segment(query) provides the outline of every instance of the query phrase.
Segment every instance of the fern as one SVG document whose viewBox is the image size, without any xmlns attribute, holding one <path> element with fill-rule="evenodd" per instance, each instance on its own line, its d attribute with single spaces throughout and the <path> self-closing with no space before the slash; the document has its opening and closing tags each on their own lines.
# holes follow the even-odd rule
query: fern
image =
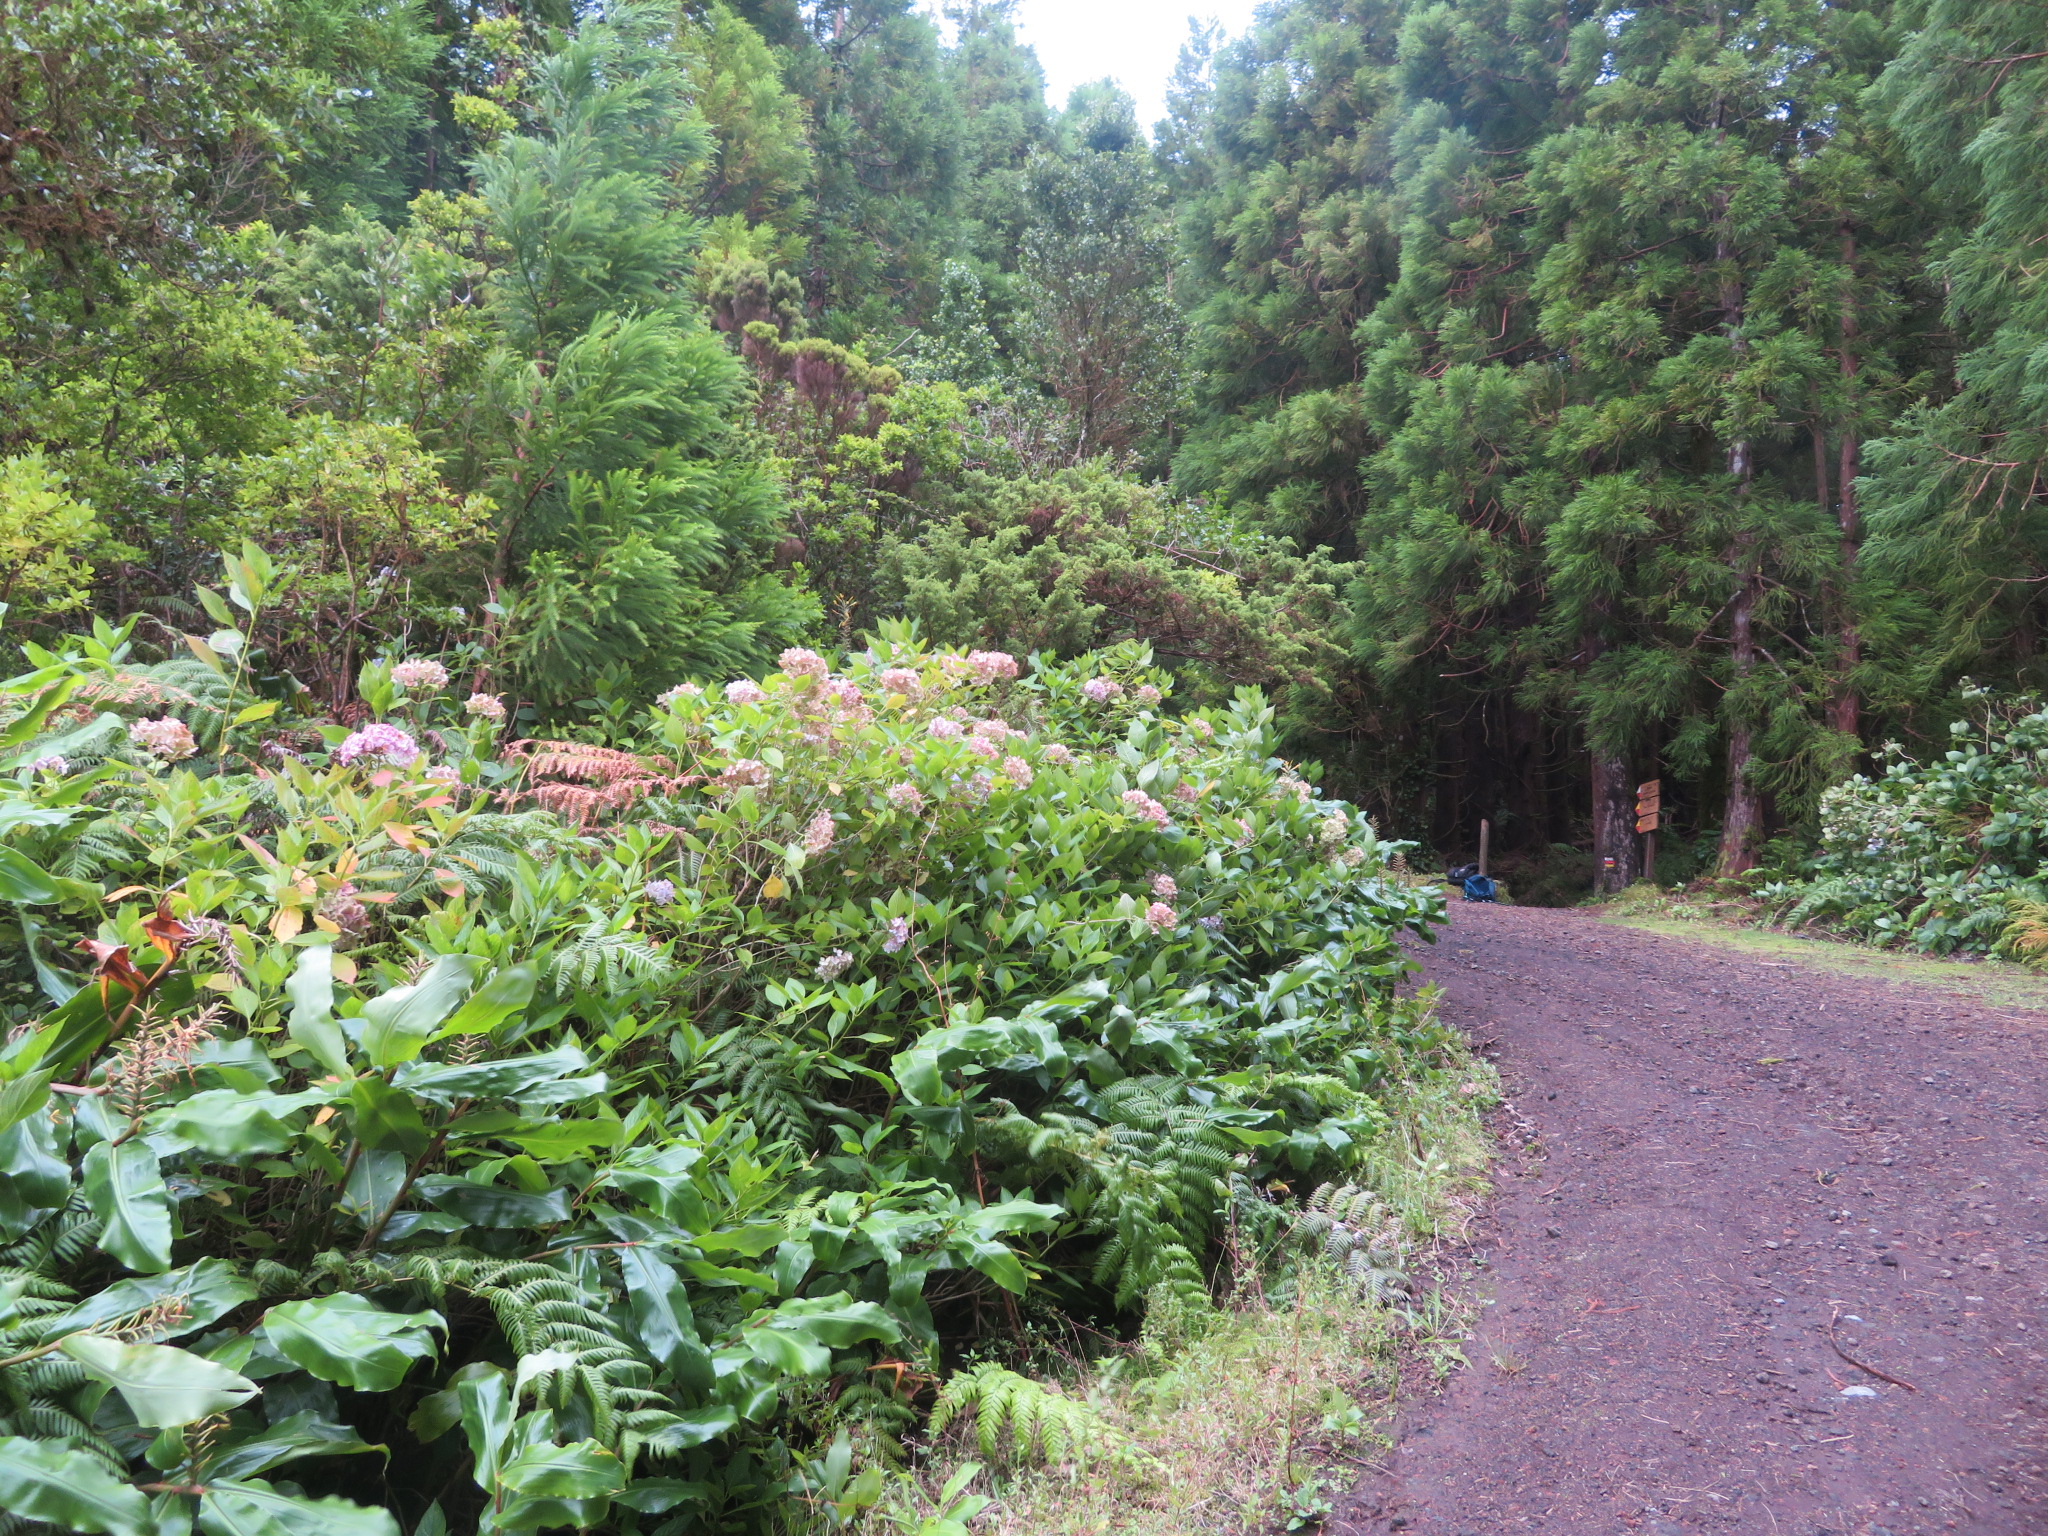
<svg viewBox="0 0 2048 1536">
<path fill-rule="evenodd" d="M 751 1121 L 764 1142 L 787 1141 L 807 1148 L 816 1141 L 816 1126 L 803 1093 L 799 1061 L 805 1052 L 796 1042 L 767 1030 L 729 1029 L 714 1039 L 701 1087 L 729 1095 L 731 1104 Z"/>
<path fill-rule="evenodd" d="M 586 924 L 554 958 L 549 978 L 558 989 L 598 990 L 609 993 L 624 991 L 634 984 L 664 980 L 676 973 L 676 965 L 660 949 L 629 929 L 614 929 L 617 918 L 599 915 Z"/>
<path fill-rule="evenodd" d="M 416 1285 L 438 1304 L 451 1292 L 473 1295 L 487 1304 L 509 1344 L 520 1357 L 550 1356 L 559 1362 L 530 1380 L 539 1402 L 563 1413 L 579 1402 L 590 1415 L 590 1435 L 618 1453 L 629 1469 L 640 1453 L 680 1454 L 686 1437 L 673 1433 L 681 1422 L 653 1381 L 653 1368 L 612 1322 L 604 1302 L 563 1271 L 540 1262 L 447 1251 L 388 1259 L 369 1259 L 332 1252 L 319 1256 L 309 1268 L 309 1276 L 351 1291 L 387 1286 Z"/>
<path fill-rule="evenodd" d="M 929 1425 L 936 1437 L 957 1420 L 971 1418 L 980 1455 L 993 1462 L 1056 1464 L 1071 1458 L 1083 1462 L 1099 1455 L 1129 1457 L 1140 1454 L 1131 1439 L 1088 1404 L 1068 1397 L 1055 1389 L 988 1361 L 951 1377 L 940 1392 Z"/>
<path fill-rule="evenodd" d="M 1377 1193 L 1353 1184 L 1324 1184 L 1313 1193 L 1294 1225 L 1292 1236 L 1339 1267 L 1360 1296 L 1387 1306 L 1412 1295 L 1413 1284 L 1398 1266 L 1400 1250 L 1398 1221 Z"/>
</svg>

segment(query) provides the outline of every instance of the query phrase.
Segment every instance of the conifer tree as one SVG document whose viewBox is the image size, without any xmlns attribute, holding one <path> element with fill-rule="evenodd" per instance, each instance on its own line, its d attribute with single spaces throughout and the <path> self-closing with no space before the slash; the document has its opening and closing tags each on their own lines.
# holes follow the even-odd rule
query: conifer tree
<svg viewBox="0 0 2048 1536">
<path fill-rule="evenodd" d="M 1885 628 L 1872 639 L 1896 709 L 1909 715 L 1925 705 L 1934 730 L 1951 718 L 1946 696 L 1960 674 L 2036 692 L 2048 686 L 2048 658 L 2042 646 L 2048 566 L 2048 291 L 2038 276 L 2048 217 L 2042 167 L 2048 160 L 2048 49 L 2040 6 L 2017 0 L 1936 0 L 1874 92 L 1877 106 L 1926 181 L 1915 211 L 1933 230 L 1931 268 L 1958 351 L 1950 391 L 1939 374 L 1894 431 L 1870 445 L 1862 499 L 1871 526 L 1865 605 Z"/>
<path fill-rule="evenodd" d="M 729 429 L 745 398 L 741 368 L 697 315 L 688 276 L 698 228 L 681 199 L 707 146 L 691 115 L 665 30 L 644 14 L 625 12 L 611 25 L 590 25 L 535 70 L 535 133 L 510 138 L 479 163 L 478 187 L 504 258 L 490 274 L 485 301 L 497 335 L 479 399 L 477 476 L 499 510 L 492 579 L 514 597 L 505 652 L 529 694 L 552 706 L 583 697 L 610 675 L 648 692 L 686 675 L 728 673 L 764 663 L 815 611 L 763 568 L 780 509 L 773 486 L 757 464 L 730 453 Z"/>
</svg>

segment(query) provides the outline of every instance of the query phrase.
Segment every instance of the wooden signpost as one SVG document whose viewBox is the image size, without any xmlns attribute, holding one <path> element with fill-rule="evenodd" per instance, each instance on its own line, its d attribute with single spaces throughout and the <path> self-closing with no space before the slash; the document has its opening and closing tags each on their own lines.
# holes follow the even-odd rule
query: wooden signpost
<svg viewBox="0 0 2048 1536">
<path fill-rule="evenodd" d="M 1661 780 L 1654 779 L 1638 785 L 1635 809 L 1636 815 L 1636 831 L 1644 836 L 1644 879 L 1654 882 L 1656 833 L 1660 825 L 1661 809 Z"/>
</svg>

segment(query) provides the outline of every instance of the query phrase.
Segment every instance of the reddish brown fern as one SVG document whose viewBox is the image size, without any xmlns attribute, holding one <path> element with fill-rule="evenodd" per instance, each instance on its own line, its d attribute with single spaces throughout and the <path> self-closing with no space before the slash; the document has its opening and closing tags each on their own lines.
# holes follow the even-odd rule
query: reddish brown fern
<svg viewBox="0 0 2048 1536">
<path fill-rule="evenodd" d="M 521 786 L 503 797 L 509 805 L 527 800 L 583 827 L 608 814 L 615 814 L 651 796 L 669 794 L 706 782 L 704 776 L 678 772 L 676 763 L 666 757 L 638 754 L 582 742 L 528 739 L 511 744 L 506 755 L 527 769 Z"/>
</svg>

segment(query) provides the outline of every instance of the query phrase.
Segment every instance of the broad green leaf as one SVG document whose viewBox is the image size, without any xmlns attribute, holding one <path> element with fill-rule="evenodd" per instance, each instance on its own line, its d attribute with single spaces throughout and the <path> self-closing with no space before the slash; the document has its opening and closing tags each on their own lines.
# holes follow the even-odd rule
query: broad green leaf
<svg viewBox="0 0 2048 1536">
<path fill-rule="evenodd" d="M 330 1073 L 344 1079 L 352 1076 L 347 1039 L 333 1019 L 334 1000 L 331 945 L 320 944 L 301 949 L 292 975 L 285 987 L 294 1005 L 287 1025 L 290 1036 Z"/>
<path fill-rule="evenodd" d="M 562 1161 L 584 1156 L 594 1148 L 615 1148 L 623 1138 L 624 1124 L 614 1119 L 566 1120 L 503 1133 L 500 1138 L 518 1146 L 529 1155 L 541 1161 Z"/>
<path fill-rule="evenodd" d="M 459 1381 L 456 1388 L 461 1407 L 461 1420 L 472 1458 L 473 1475 L 478 1486 L 489 1492 L 496 1491 L 499 1469 L 511 1439 L 515 1416 L 509 1381 L 504 1372 L 476 1375 Z"/>
<path fill-rule="evenodd" d="M 821 1344 L 791 1332 L 767 1326 L 747 1328 L 742 1335 L 742 1343 L 754 1357 L 774 1370 L 790 1375 L 823 1377 L 830 1371 L 830 1352 Z"/>
<path fill-rule="evenodd" d="M 568 1190 L 557 1187 L 542 1195 L 474 1183 L 450 1176 L 425 1176 L 415 1182 L 415 1191 L 439 1208 L 457 1216 L 475 1226 L 491 1228 L 520 1228 L 551 1225 L 568 1220 L 572 1214 Z"/>
<path fill-rule="evenodd" d="M 737 1253 L 750 1258 L 756 1258 L 779 1245 L 787 1235 L 782 1225 L 760 1224 L 736 1229 L 693 1234 L 688 1241 L 705 1253 Z"/>
<path fill-rule="evenodd" d="M 64 703 L 81 679 L 75 675 L 62 678 L 41 692 L 25 712 L 0 729 L 0 751 L 9 750 L 28 742 L 43 732 L 44 725 L 53 711 Z"/>
<path fill-rule="evenodd" d="M 390 990 L 364 1004 L 361 1044 L 372 1066 L 383 1070 L 412 1060 L 458 1005 L 467 989 L 478 961 L 465 955 L 439 955 L 418 982 Z"/>
<path fill-rule="evenodd" d="M 206 1466 L 207 1479 L 252 1477 L 288 1461 L 314 1456 L 358 1454 L 385 1450 L 363 1441 L 352 1427 L 322 1419 L 310 1410 L 281 1419 L 262 1432 L 219 1451 Z"/>
<path fill-rule="evenodd" d="M 548 1052 L 469 1064 L 412 1064 L 394 1076 L 395 1086 L 442 1104 L 498 1098 L 560 1102 L 588 1098 L 603 1090 L 606 1080 L 602 1073 L 570 1080 L 570 1074 L 584 1072 L 589 1061 L 578 1045 L 566 1044 Z"/>
<path fill-rule="evenodd" d="M 0 899 L 27 904 L 42 904 L 57 900 L 62 891 L 55 878 L 17 850 L 0 844 Z"/>
<path fill-rule="evenodd" d="M 256 1287 L 221 1259 L 208 1257 L 189 1266 L 155 1275 L 131 1277 L 102 1289 L 65 1312 L 37 1322 L 40 1336 L 46 1340 L 125 1318 L 162 1303 L 175 1302 L 181 1314 L 162 1337 L 177 1337 L 209 1325 L 237 1306 L 256 1298 Z"/>
<path fill-rule="evenodd" d="M 1029 1277 L 1015 1254 L 1005 1245 L 994 1240 L 967 1238 L 961 1250 L 971 1266 L 1014 1294 L 1021 1295 L 1028 1289 Z"/>
<path fill-rule="evenodd" d="M 942 1073 L 967 1067 L 1062 1074 L 1070 1062 L 1056 1025 L 1042 1017 L 1013 1020 L 990 1019 L 978 1024 L 960 1025 L 929 1032 L 910 1049 L 893 1057 L 892 1072 L 907 1098 L 918 1104 L 938 1104 L 947 1096 Z"/>
<path fill-rule="evenodd" d="M 278 700 L 264 700 L 247 706 L 237 712 L 232 724 L 239 725 L 267 719 L 274 715 L 280 706 Z"/>
<path fill-rule="evenodd" d="M 399 1527 L 390 1512 L 366 1507 L 337 1498 L 313 1498 L 280 1492 L 265 1481 L 252 1479 L 210 1482 L 200 1502 L 197 1525 L 208 1536 L 399 1536 Z"/>
<path fill-rule="evenodd" d="M 399 1385 L 415 1360 L 431 1358 L 437 1351 L 430 1329 L 446 1327 L 441 1315 L 431 1311 L 409 1314 L 387 1312 L 360 1297 L 346 1294 L 282 1304 L 267 1311 L 260 1325 L 265 1336 L 280 1353 L 316 1377 L 362 1391 L 389 1392 Z"/>
<path fill-rule="evenodd" d="M 676 1414 L 676 1422 L 665 1425 L 646 1438 L 645 1444 L 650 1451 L 671 1454 L 705 1444 L 731 1430 L 738 1421 L 738 1411 L 728 1404 L 708 1404 Z"/>
<path fill-rule="evenodd" d="M 863 1341 L 897 1342 L 901 1337 L 900 1325 L 880 1305 L 852 1300 L 844 1291 L 823 1297 L 793 1299 L 782 1303 L 769 1318 L 769 1327 L 799 1331 L 833 1348 L 845 1348 Z"/>
<path fill-rule="evenodd" d="M 621 1490 L 627 1482 L 621 1459 L 594 1440 L 587 1439 L 568 1446 L 545 1444 L 530 1446 L 506 1463 L 499 1472 L 500 1484 L 526 1497 L 573 1499 L 605 1498 Z"/>
<path fill-rule="evenodd" d="M 43 1522 L 61 1530 L 94 1533 L 98 1536 L 154 1536 L 148 1500 L 138 1489 L 113 1477 L 99 1458 L 49 1441 L 11 1437 L 0 1440 L 0 1509 L 18 1519 Z"/>
<path fill-rule="evenodd" d="M 497 971 L 474 992 L 439 1031 L 440 1037 L 489 1034 L 511 1016 L 524 1010 L 531 1000 L 539 978 L 538 967 L 530 963 L 521 963 Z"/>
<path fill-rule="evenodd" d="M 148 1122 L 152 1131 L 167 1131 L 205 1152 L 224 1158 L 272 1155 L 286 1151 L 296 1139 L 297 1130 L 283 1119 L 324 1100 L 326 1096 L 316 1091 L 291 1095 L 218 1089 L 204 1091 L 155 1113 Z"/>
<path fill-rule="evenodd" d="M 256 1384 L 211 1360 L 176 1347 L 150 1344 L 125 1344 L 99 1335 L 82 1333 L 68 1336 L 57 1347 L 97 1378 L 115 1386 L 139 1424 L 155 1428 L 184 1425 L 235 1408 L 258 1393 Z"/>
<path fill-rule="evenodd" d="M 105 1225 L 97 1246 L 132 1270 L 153 1274 L 170 1268 L 172 1227 L 168 1194 L 158 1167 L 157 1154 L 139 1137 L 116 1146 L 102 1141 L 91 1148 L 83 1162 L 83 1186 L 94 1213 Z"/>
<path fill-rule="evenodd" d="M 349 1098 L 354 1111 L 355 1135 L 367 1150 L 396 1151 L 413 1158 L 425 1150 L 432 1137 L 422 1118 L 417 1103 L 410 1093 L 388 1085 L 378 1078 L 365 1076 L 354 1083 Z"/>
<path fill-rule="evenodd" d="M 621 1273 L 639 1340 L 652 1356 L 665 1365 L 676 1382 L 692 1392 L 708 1393 L 716 1383 L 712 1361 L 696 1330 L 686 1288 L 671 1267 L 646 1248 L 635 1244 L 619 1250 Z"/>
<path fill-rule="evenodd" d="M 64 1206 L 71 1195 L 72 1171 L 68 1160 L 60 1154 L 57 1129 L 47 1114 L 27 1114 L 0 1131 L 0 1185 L 29 1207 L 55 1209 Z M 42 1079 L 47 1074 L 38 1073 L 23 1081 Z"/>
</svg>

